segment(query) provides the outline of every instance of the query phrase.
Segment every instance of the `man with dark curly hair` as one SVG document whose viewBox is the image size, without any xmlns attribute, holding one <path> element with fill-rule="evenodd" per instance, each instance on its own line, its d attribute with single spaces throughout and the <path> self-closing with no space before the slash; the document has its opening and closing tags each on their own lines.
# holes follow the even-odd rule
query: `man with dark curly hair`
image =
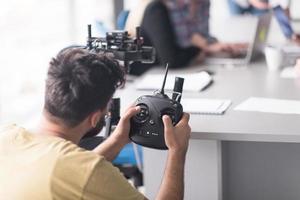
<svg viewBox="0 0 300 200">
<path fill-rule="evenodd" d="M 103 126 L 108 104 L 116 89 L 124 83 L 124 73 L 118 62 L 104 55 L 92 53 L 87 50 L 79 48 L 68 48 L 63 50 L 51 61 L 46 82 L 45 97 L 43 115 L 35 134 L 17 125 L 6 126 L 0 130 L 0 199 L 19 200 L 48 200 L 52 199 L 61 200 L 80 200 L 115 199 L 127 200 L 132 199 L 146 199 L 142 194 L 132 187 L 116 167 L 109 162 L 114 159 L 125 144 L 129 143 L 130 118 L 139 112 L 139 107 L 129 107 L 121 119 L 114 132 L 101 144 L 92 151 L 84 150 L 77 145 L 85 135 L 95 129 L 100 130 Z M 163 120 L 165 128 L 165 138 L 169 151 L 165 174 L 156 199 L 183 199 L 183 176 L 185 156 L 187 151 L 190 129 L 188 123 L 189 117 L 185 113 L 182 119 L 174 128 L 169 117 L 164 116 Z"/>
</svg>

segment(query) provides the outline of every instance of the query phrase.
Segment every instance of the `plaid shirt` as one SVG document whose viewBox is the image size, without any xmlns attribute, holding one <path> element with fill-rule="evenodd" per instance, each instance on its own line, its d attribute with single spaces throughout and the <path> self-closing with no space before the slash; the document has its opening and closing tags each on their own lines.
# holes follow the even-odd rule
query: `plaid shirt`
<svg viewBox="0 0 300 200">
<path fill-rule="evenodd" d="M 212 37 L 209 33 L 209 16 L 210 0 L 194 0 L 194 7 L 195 11 L 192 15 L 191 8 L 191 0 L 168 0 L 166 5 L 169 11 L 170 18 L 174 28 L 177 38 L 177 43 L 182 47 L 187 47 L 191 46 L 191 37 L 194 33 L 198 33 L 207 39 L 208 43 L 213 43 L 217 41 L 216 38 Z"/>
</svg>

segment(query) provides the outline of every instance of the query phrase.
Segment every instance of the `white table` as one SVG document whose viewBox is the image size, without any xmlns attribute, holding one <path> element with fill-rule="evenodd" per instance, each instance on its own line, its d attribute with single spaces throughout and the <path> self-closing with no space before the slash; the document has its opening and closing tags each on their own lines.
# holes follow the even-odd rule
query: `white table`
<svg viewBox="0 0 300 200">
<path fill-rule="evenodd" d="M 264 63 L 257 63 L 244 68 L 225 69 L 218 67 L 211 67 L 210 69 L 216 72 L 214 79 L 214 83 L 205 91 L 198 93 L 183 93 L 183 97 L 218 98 L 231 99 L 233 103 L 225 115 L 220 116 L 212 115 L 191 115 L 190 122 L 192 130 L 191 139 L 186 161 L 185 188 L 185 199 L 199 199 L 212 200 L 222 199 L 222 182 L 221 141 L 250 141 L 273 142 L 300 142 L 300 127 L 298 124 L 300 120 L 300 115 L 282 115 L 265 113 L 234 111 L 234 107 L 251 96 L 290 99 L 300 100 L 300 80 L 281 79 L 278 72 L 270 73 L 267 71 Z M 144 148 L 144 177 L 147 197 L 153 200 L 157 193 L 161 180 L 164 169 L 167 152 Z M 152 93 L 148 91 L 136 91 L 135 86 L 138 82 L 138 80 L 132 84 L 129 84 L 122 90 L 116 94 L 122 97 L 122 108 L 126 107 L 140 95 Z M 201 67 L 192 67 L 184 70 L 184 72 L 200 71 Z M 163 73 L 163 68 L 153 70 L 148 73 Z M 181 70 L 177 70 L 176 73 L 181 73 Z"/>
</svg>

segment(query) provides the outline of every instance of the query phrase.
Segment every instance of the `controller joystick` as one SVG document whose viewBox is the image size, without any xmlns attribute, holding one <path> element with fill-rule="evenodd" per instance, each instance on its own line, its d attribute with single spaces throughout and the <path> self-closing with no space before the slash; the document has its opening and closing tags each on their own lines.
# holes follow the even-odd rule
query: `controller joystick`
<svg viewBox="0 0 300 200">
<path fill-rule="evenodd" d="M 149 110 L 147 105 L 143 104 L 138 104 L 136 105 L 140 107 L 140 112 L 133 117 L 133 120 L 137 123 L 141 124 L 146 122 L 149 116 Z"/>
</svg>

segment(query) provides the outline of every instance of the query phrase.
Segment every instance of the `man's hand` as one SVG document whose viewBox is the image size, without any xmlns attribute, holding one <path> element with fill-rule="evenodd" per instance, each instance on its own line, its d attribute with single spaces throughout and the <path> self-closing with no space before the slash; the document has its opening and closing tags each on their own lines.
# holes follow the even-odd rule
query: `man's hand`
<svg viewBox="0 0 300 200">
<path fill-rule="evenodd" d="M 113 161 L 120 151 L 129 141 L 130 121 L 131 117 L 132 117 L 140 111 L 140 109 L 141 108 L 132 106 L 127 109 L 125 113 L 121 118 L 115 130 L 106 140 L 93 150 L 95 152 L 100 155 L 104 156 L 108 161 Z"/>
<path fill-rule="evenodd" d="M 114 137 L 120 144 L 124 146 L 125 145 L 130 142 L 129 138 L 130 124 L 130 119 L 139 112 L 140 112 L 140 107 L 130 106 L 132 107 L 129 107 L 121 118 L 116 128 L 110 137 Z"/>
<path fill-rule="evenodd" d="M 173 125 L 171 120 L 169 116 L 165 115 L 163 117 L 164 128 L 165 138 L 166 144 L 169 149 L 168 158 L 167 157 L 166 167 L 163 179 L 158 193 L 156 199 L 170 199 L 175 200 L 184 199 L 184 174 L 185 156 L 187 151 L 190 135 L 191 129 L 188 123 L 189 121 L 189 114 L 184 113 L 181 119 L 175 127 Z"/>
<path fill-rule="evenodd" d="M 209 54 L 213 54 L 223 52 L 228 53 L 233 55 L 237 55 L 244 51 L 248 48 L 248 44 L 244 43 L 227 43 L 217 42 L 212 44 L 211 44 L 207 46 L 204 50 Z"/>
<path fill-rule="evenodd" d="M 259 9 L 263 10 L 272 8 L 273 7 L 269 4 L 265 2 L 258 0 L 249 0 L 250 4 L 254 7 L 258 9 Z"/>
<path fill-rule="evenodd" d="M 185 156 L 188 147 L 191 129 L 188 123 L 189 121 L 189 114 L 185 113 L 184 113 L 181 120 L 179 121 L 175 127 L 173 125 L 171 120 L 169 116 L 165 115 L 163 117 L 164 129 L 164 133 L 166 144 L 169 149 L 170 152 L 180 153 L 180 154 Z"/>
<path fill-rule="evenodd" d="M 298 77 L 300 77 L 300 59 L 298 59 L 295 66 L 295 70 Z"/>
<path fill-rule="evenodd" d="M 291 40 L 292 38 L 292 41 L 298 45 L 300 45 L 300 34 L 293 34 Z"/>
</svg>

